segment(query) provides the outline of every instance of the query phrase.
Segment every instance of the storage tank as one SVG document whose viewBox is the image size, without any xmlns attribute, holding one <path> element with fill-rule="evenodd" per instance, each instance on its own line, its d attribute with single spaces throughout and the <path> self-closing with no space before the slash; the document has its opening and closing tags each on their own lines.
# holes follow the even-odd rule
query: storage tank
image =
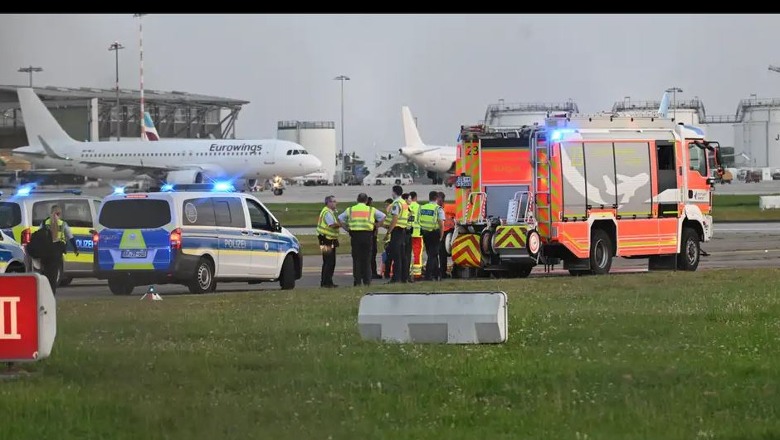
<svg viewBox="0 0 780 440">
<path fill-rule="evenodd" d="M 771 169 L 780 168 L 780 99 L 762 99 L 755 98 L 742 100 L 737 114 L 742 113 L 742 122 L 735 130 L 735 147 L 752 158 L 751 165 L 758 167 L 767 167 Z"/>
<path fill-rule="evenodd" d="M 335 122 L 331 121 L 278 121 L 277 138 L 280 139 L 295 142 L 301 145 L 311 154 L 317 157 L 322 163 L 322 168 L 320 171 L 325 173 L 327 178 L 328 184 L 333 184 L 336 170 L 336 158 L 337 152 Z"/>
<path fill-rule="evenodd" d="M 571 114 L 579 113 L 577 105 L 572 100 L 561 103 L 504 103 L 502 99 L 496 104 L 491 104 L 487 108 L 484 120 L 485 125 L 496 128 L 505 128 L 520 127 L 526 125 L 533 125 L 534 123 L 543 124 L 546 117 L 551 115 L 564 113 Z"/>
<path fill-rule="evenodd" d="M 670 97 L 669 106 L 667 116 L 670 118 L 674 118 L 676 122 L 681 122 L 687 125 L 694 125 L 704 129 L 702 122 L 705 116 L 705 111 L 703 103 L 698 97 L 690 100 L 684 100 L 678 99 L 675 101 Z M 612 112 L 626 114 L 655 114 L 659 110 L 661 102 L 652 100 L 636 100 L 624 99 L 613 104 Z"/>
</svg>

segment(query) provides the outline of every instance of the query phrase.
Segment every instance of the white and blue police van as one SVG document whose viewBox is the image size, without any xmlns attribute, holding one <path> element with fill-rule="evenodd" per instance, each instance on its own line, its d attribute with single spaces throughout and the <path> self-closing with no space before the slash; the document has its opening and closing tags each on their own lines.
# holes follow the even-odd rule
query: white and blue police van
<svg viewBox="0 0 780 440">
<path fill-rule="evenodd" d="M 22 245 L 15 240 L 0 228 L 0 274 L 7 273 L 22 273 L 26 272 L 26 252 Z M 0 223 L 4 220 L 0 212 Z M 0 192 L 0 196 L 2 196 L 3 192 Z"/>
<path fill-rule="evenodd" d="M 33 184 L 26 184 L 18 187 L 15 191 L 0 198 L 0 230 L 24 247 L 29 243 L 31 236 L 50 215 L 52 206 L 57 204 L 63 212 L 63 220 L 67 222 L 74 237 L 80 255 L 75 255 L 70 243 L 66 243 L 67 251 L 63 259 L 63 266 L 58 269 L 57 280 L 58 286 L 65 286 L 71 283 L 74 278 L 89 278 L 93 276 L 92 230 L 94 229 L 101 198 L 82 194 L 81 189 L 42 189 Z M 27 271 L 40 271 L 40 261 L 27 256 L 25 263 Z"/>
<path fill-rule="evenodd" d="M 163 185 L 158 191 L 125 193 L 121 188 L 103 199 L 93 237 L 94 269 L 97 278 L 107 280 L 111 292 L 116 295 L 130 295 L 136 286 L 158 284 L 179 284 L 187 286 L 191 293 L 214 292 L 218 282 L 247 282 L 252 284 L 268 281 L 278 281 L 282 289 L 292 289 L 302 276 L 302 259 L 299 240 L 287 230 L 259 200 L 249 194 L 236 192 L 232 184 L 219 183 L 207 184 Z"/>
</svg>

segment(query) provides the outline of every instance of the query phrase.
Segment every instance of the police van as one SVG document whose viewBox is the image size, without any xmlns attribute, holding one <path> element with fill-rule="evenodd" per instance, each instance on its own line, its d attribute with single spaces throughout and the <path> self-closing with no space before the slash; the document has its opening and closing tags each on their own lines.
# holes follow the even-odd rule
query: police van
<svg viewBox="0 0 780 440">
<path fill-rule="evenodd" d="M 26 259 L 26 254 L 23 247 L 11 237 L 1 230 L 0 231 L 0 274 L 7 273 L 22 273 L 26 271 L 25 261 Z M 3 194 L 0 191 L 0 196 Z"/>
<path fill-rule="evenodd" d="M 0 197 L 0 229 L 23 246 L 28 243 L 32 234 L 50 214 L 53 205 L 58 205 L 62 211 L 62 219 L 68 224 L 75 239 L 80 255 L 76 256 L 68 242 L 63 266 L 58 273 L 58 285 L 65 286 L 71 283 L 74 278 L 93 277 L 92 233 L 101 199 L 97 197 L 86 196 L 78 189 L 37 189 L 32 185 L 24 185 L 17 188 L 16 192 L 4 197 Z M 25 263 L 28 271 L 37 270 L 41 267 L 39 261 L 27 257 Z"/>
<path fill-rule="evenodd" d="M 157 191 L 126 193 L 120 189 L 103 199 L 93 240 L 95 274 L 100 279 L 107 279 L 111 292 L 116 295 L 130 295 L 136 286 L 152 284 L 181 284 L 187 286 L 191 293 L 214 292 L 218 281 L 258 283 L 264 281 L 278 281 L 282 289 L 294 289 L 296 280 L 302 278 L 302 259 L 299 240 L 286 230 L 259 200 L 249 194 L 236 192 L 231 184 L 210 184 L 165 185 Z"/>
</svg>

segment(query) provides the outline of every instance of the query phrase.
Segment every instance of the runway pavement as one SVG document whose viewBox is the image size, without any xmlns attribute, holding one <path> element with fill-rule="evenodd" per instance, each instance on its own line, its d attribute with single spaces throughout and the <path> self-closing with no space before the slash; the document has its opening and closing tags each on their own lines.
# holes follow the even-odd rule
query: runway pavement
<svg viewBox="0 0 780 440">
<path fill-rule="evenodd" d="M 720 230 L 710 242 L 702 244 L 702 249 L 711 255 L 702 257 L 699 270 L 733 267 L 780 267 L 780 224 L 773 229 L 764 230 L 750 224 L 730 225 L 742 230 Z M 105 281 L 90 279 L 76 279 L 71 286 L 58 288 L 57 299 L 63 300 L 102 297 L 112 297 Z M 318 287 L 320 278 L 321 256 L 306 256 L 304 259 L 303 278 L 297 282 L 296 287 Z M 261 292 L 280 289 L 278 283 L 265 283 L 257 285 L 249 285 L 245 283 L 219 283 L 217 293 L 252 291 Z M 334 281 L 338 285 L 347 287 L 352 285 L 352 263 L 350 255 L 338 255 Z M 643 272 L 647 270 L 647 260 L 632 260 L 617 258 L 613 260 L 612 273 Z M 155 290 L 163 296 L 172 295 L 189 294 L 187 287 L 175 285 L 157 285 Z M 551 273 L 545 274 L 542 267 L 535 268 L 531 276 L 569 276 L 568 272 L 563 270 L 561 266 L 556 266 Z M 138 286 L 133 294 L 139 298 L 145 291 L 145 287 Z M 425 289 L 428 283 L 418 283 L 414 288 Z M 380 284 L 386 280 L 373 280 Z"/>
</svg>

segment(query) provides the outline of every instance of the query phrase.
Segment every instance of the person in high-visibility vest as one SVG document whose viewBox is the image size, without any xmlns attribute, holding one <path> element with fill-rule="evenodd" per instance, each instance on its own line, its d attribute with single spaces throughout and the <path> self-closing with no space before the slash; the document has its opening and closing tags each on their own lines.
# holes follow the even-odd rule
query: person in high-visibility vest
<svg viewBox="0 0 780 440">
<path fill-rule="evenodd" d="M 373 207 L 367 206 L 368 196 L 364 193 L 360 193 L 357 198 L 357 203 L 344 211 L 339 217 L 339 221 L 349 233 L 351 238 L 354 286 L 370 286 L 372 278 L 370 261 L 371 247 L 371 242 L 374 237 L 374 231 L 376 224 L 381 224 L 385 217 L 385 214 Z"/>
<path fill-rule="evenodd" d="M 399 185 L 395 185 L 392 189 L 393 202 L 391 206 L 390 213 L 392 218 L 385 237 L 390 236 L 389 252 L 393 267 L 393 275 L 390 283 L 408 282 L 409 276 L 409 261 L 405 258 L 406 250 L 406 232 L 408 221 L 408 206 L 401 197 L 403 193 L 403 188 Z"/>
<path fill-rule="evenodd" d="M 445 217 L 443 228 L 443 238 L 451 231 L 454 231 L 455 225 L 455 218 L 456 208 L 455 203 L 445 204 L 445 196 L 444 192 L 439 192 L 439 197 L 438 204 L 444 209 Z M 441 278 L 446 278 L 450 276 L 448 273 L 448 267 L 449 257 L 446 250 L 446 244 L 441 241 L 439 249 L 439 261 L 440 267 L 439 274 Z"/>
<path fill-rule="evenodd" d="M 390 279 L 392 272 L 392 261 L 390 257 L 389 243 L 390 237 L 387 233 L 382 240 L 383 246 L 383 251 L 381 261 L 380 272 L 385 279 Z M 393 199 L 389 198 L 385 200 L 385 210 L 386 216 L 382 224 L 382 226 L 385 230 L 390 231 L 389 227 L 391 223 L 392 217 L 390 213 L 393 202 Z"/>
<path fill-rule="evenodd" d="M 422 264 L 423 242 L 423 237 L 421 233 L 419 219 L 419 209 L 421 205 L 417 201 L 417 194 L 414 190 L 409 193 L 409 202 L 410 218 L 412 225 L 412 231 L 410 239 L 411 261 L 411 274 L 412 280 L 418 279 L 422 277 Z"/>
<path fill-rule="evenodd" d="M 333 283 L 333 274 L 335 270 L 336 260 L 336 249 L 339 245 L 338 239 L 339 231 L 341 225 L 337 219 L 336 209 L 337 203 L 335 196 L 331 195 L 325 198 L 325 205 L 322 209 L 318 217 L 317 230 L 318 238 L 323 259 L 321 274 L 321 287 L 326 288 L 334 288 L 339 287 Z"/>
<path fill-rule="evenodd" d="M 381 279 L 382 277 L 377 270 L 378 270 L 377 264 L 378 244 L 378 231 L 381 224 L 377 224 L 373 231 L 372 243 L 372 247 L 370 255 L 371 273 L 372 279 Z M 373 204 L 373 198 L 369 196 L 366 205 L 371 207 Z"/>
<path fill-rule="evenodd" d="M 62 219 L 62 209 L 56 204 L 52 206 L 50 211 L 51 215 L 42 222 L 40 228 L 48 228 L 55 246 L 55 251 L 48 255 L 40 258 L 41 272 L 48 280 L 53 294 L 55 294 L 59 276 L 63 268 L 63 255 L 67 250 L 67 243 L 71 244 L 74 250 L 74 254 L 78 257 L 79 253 L 78 248 L 74 237 L 67 222 Z"/>
<path fill-rule="evenodd" d="M 439 246 L 444 235 L 444 212 L 442 207 L 438 204 L 439 194 L 436 190 L 429 193 L 429 202 L 419 207 L 419 222 L 425 244 L 425 248 L 427 253 L 427 258 L 425 274 L 424 280 L 440 280 Z"/>
</svg>

